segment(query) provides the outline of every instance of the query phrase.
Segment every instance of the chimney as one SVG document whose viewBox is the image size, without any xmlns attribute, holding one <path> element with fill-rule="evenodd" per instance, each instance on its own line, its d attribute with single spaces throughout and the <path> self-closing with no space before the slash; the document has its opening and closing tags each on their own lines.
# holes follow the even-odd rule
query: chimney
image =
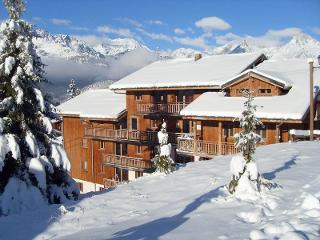
<svg viewBox="0 0 320 240">
<path fill-rule="evenodd" d="M 197 61 L 202 58 L 202 54 L 200 53 L 196 53 L 194 56 L 194 61 Z"/>
</svg>

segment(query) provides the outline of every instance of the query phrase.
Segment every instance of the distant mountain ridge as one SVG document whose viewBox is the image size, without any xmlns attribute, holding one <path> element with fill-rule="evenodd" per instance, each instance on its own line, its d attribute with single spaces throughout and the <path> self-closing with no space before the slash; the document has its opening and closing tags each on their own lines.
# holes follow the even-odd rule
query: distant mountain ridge
<svg viewBox="0 0 320 240">
<path fill-rule="evenodd" d="M 283 59 L 296 58 L 316 58 L 320 53 L 320 42 L 313 38 L 309 35 L 302 32 L 295 35 L 286 43 L 280 46 L 270 47 L 263 47 L 246 40 L 240 42 L 234 43 L 228 43 L 224 45 L 216 47 L 209 52 L 204 52 L 203 55 L 211 55 L 232 54 L 247 53 L 260 52 L 265 54 L 269 58 L 279 58 Z M 175 50 L 171 53 L 171 57 L 176 58 L 181 58 L 183 57 L 188 58 L 193 57 L 192 53 L 196 53 L 200 51 L 188 48 L 180 48 Z"/>
</svg>

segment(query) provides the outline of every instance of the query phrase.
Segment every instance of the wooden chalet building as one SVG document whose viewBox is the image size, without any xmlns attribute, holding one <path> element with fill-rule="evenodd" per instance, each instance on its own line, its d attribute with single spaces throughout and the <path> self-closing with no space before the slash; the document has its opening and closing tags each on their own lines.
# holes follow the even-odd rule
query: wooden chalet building
<svg viewBox="0 0 320 240">
<path fill-rule="evenodd" d="M 109 90 L 91 90 L 80 95 L 60 106 L 63 123 L 64 144 L 72 164 L 72 176 L 86 186 L 86 191 L 112 186 L 116 183 L 133 179 L 153 170 L 151 159 L 157 153 L 157 132 L 163 120 L 167 122 L 170 141 L 176 149 L 175 161 L 180 162 L 211 158 L 216 155 L 235 153 L 233 134 L 239 130 L 238 122 L 233 120 L 241 114 L 244 100 L 241 96 L 241 90 L 255 90 L 255 102 L 259 107 L 257 113 L 265 125 L 258 130 L 265 144 L 290 141 L 289 129 L 308 129 L 308 65 L 306 61 L 297 60 L 289 61 L 268 61 L 263 54 L 235 54 L 203 57 L 197 55 L 195 59 L 180 59 L 159 61 L 151 64 L 133 73 L 111 85 Z M 319 129 L 320 110 L 319 97 L 315 97 L 316 125 Z M 315 78 L 315 85 L 320 85 L 320 78 L 318 74 Z"/>
</svg>

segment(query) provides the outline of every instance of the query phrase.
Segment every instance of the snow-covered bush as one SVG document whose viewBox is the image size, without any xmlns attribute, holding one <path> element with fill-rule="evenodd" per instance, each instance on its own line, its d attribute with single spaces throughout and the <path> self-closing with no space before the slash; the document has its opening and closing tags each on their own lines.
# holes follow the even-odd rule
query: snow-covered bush
<svg viewBox="0 0 320 240">
<path fill-rule="evenodd" d="M 169 143 L 168 142 L 168 134 L 166 130 L 167 126 L 168 125 L 164 122 L 161 129 L 158 133 L 158 138 L 160 146 L 159 149 L 159 154 L 158 154 L 151 160 L 153 161 L 156 168 L 156 171 L 163 172 L 167 174 L 173 171 L 174 171 L 175 167 L 174 166 L 174 162 L 171 156 L 172 148 L 171 144 Z"/>
<path fill-rule="evenodd" d="M 256 132 L 257 127 L 262 124 L 260 120 L 256 117 L 255 113 L 257 105 L 253 105 L 253 101 L 252 92 L 245 91 L 243 94 L 245 98 L 248 98 L 244 104 L 245 109 L 239 119 L 242 130 L 240 133 L 235 134 L 236 141 L 235 146 L 241 150 L 242 156 L 234 156 L 231 161 L 230 165 L 230 169 L 232 174 L 232 179 L 229 184 L 229 193 L 240 192 L 251 192 L 260 191 L 260 175 L 258 172 L 257 164 L 253 157 L 256 149 L 256 144 L 261 140 L 260 136 Z"/>
<path fill-rule="evenodd" d="M 32 40 L 32 26 L 20 19 L 25 7 L 23 0 L 3 0 L 11 18 L 1 23 L 1 33 L 3 37 L 0 43 L 0 76 L 1 80 L 0 87 L 0 214 L 6 215 L 19 212 L 25 209 L 35 208 L 46 203 L 60 203 L 67 199 L 76 199 L 80 191 L 75 182 L 68 174 L 70 170 L 70 163 L 62 146 L 58 141 L 50 121 L 54 115 L 48 96 L 43 95 L 38 84 L 45 80 L 44 75 L 43 64 L 36 52 Z"/>
</svg>

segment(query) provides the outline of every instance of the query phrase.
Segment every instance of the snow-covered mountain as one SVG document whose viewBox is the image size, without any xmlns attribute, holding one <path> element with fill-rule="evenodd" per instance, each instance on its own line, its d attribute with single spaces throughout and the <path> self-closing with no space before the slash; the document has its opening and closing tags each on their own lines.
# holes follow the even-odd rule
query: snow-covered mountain
<svg viewBox="0 0 320 240">
<path fill-rule="evenodd" d="M 118 38 L 116 39 L 106 39 L 104 42 L 93 47 L 96 51 L 104 55 L 111 56 L 117 56 L 122 55 L 128 52 L 132 51 L 136 49 L 143 48 L 148 49 L 148 48 L 137 41 L 133 39 L 125 38 L 127 39 Z"/>
<path fill-rule="evenodd" d="M 168 54 L 172 58 L 193 58 L 196 53 L 198 53 L 200 52 L 194 49 L 188 48 L 179 48 L 175 50 Z"/>
<path fill-rule="evenodd" d="M 272 57 L 277 58 L 316 58 L 320 53 L 320 42 L 313 38 L 311 36 L 304 33 L 299 33 L 301 34 L 296 35 L 286 44 L 282 46 L 274 52 Z"/>
<path fill-rule="evenodd" d="M 115 60 L 121 55 L 125 54 L 131 51 L 142 48 L 151 51 L 145 46 L 141 44 L 137 41 L 133 39 L 128 38 L 122 39 L 110 39 L 104 38 L 103 42 L 94 45 L 90 44 L 85 41 L 73 36 L 60 34 L 51 34 L 41 29 L 37 29 L 35 35 L 38 36 L 34 38 L 33 41 L 37 48 L 38 53 L 43 57 L 60 58 L 74 61 L 80 63 L 90 63 L 104 65 L 109 65 L 111 61 Z"/>
<path fill-rule="evenodd" d="M 36 47 L 38 53 L 41 57 L 46 66 L 45 69 L 49 83 L 43 84 L 45 89 L 57 99 L 62 99 L 71 78 L 75 79 L 78 87 L 82 88 L 96 82 L 111 80 L 115 81 L 146 65 L 159 59 L 158 54 L 137 41 L 129 38 L 121 39 L 112 39 L 104 38 L 98 43 L 94 43 L 87 41 L 83 38 L 74 36 L 59 34 L 51 34 L 46 31 L 40 29 L 36 29 L 33 41 Z"/>
<path fill-rule="evenodd" d="M 309 35 L 302 32 L 294 36 L 293 36 L 291 40 L 283 45 L 274 47 L 267 47 L 259 46 L 251 41 L 244 40 L 239 43 L 229 43 L 222 46 L 217 47 L 213 49 L 212 54 L 231 54 L 242 53 L 261 52 L 266 54 L 270 58 L 316 58 L 320 53 L 320 42 L 313 38 Z"/>
</svg>

